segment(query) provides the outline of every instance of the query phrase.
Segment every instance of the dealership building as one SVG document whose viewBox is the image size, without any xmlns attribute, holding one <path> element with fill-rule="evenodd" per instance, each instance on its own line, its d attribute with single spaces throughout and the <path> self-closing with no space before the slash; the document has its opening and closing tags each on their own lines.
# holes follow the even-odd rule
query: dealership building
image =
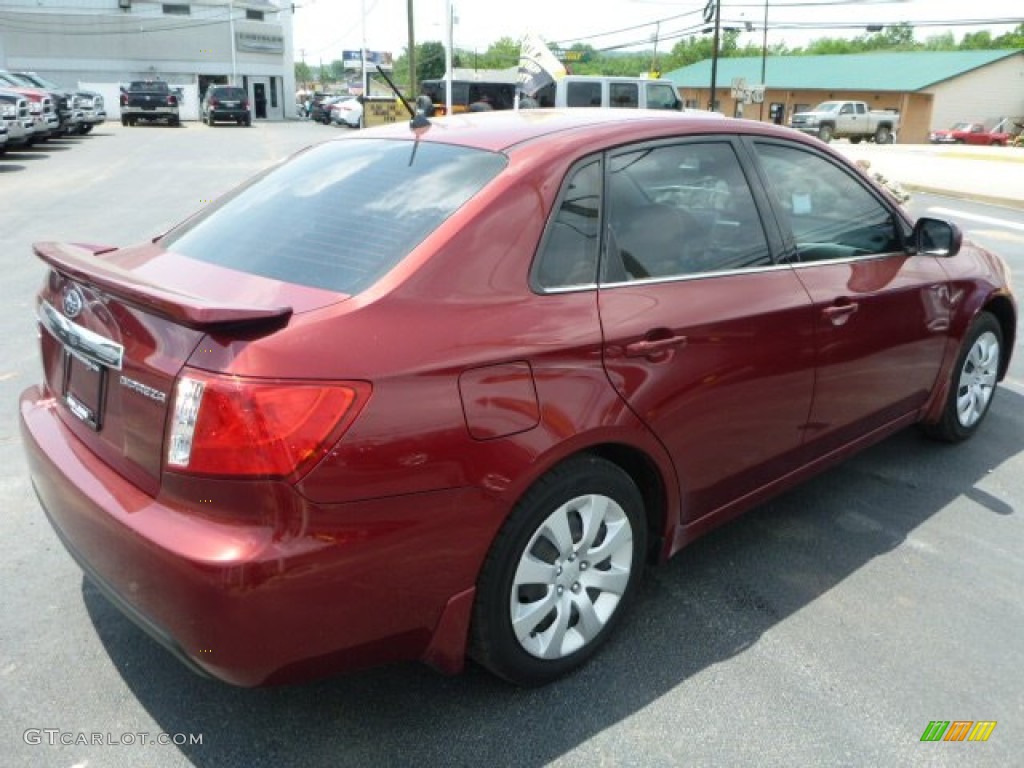
<svg viewBox="0 0 1024 768">
<path fill-rule="evenodd" d="M 186 2 L 153 2 L 149 0 L 5 0 L 0 5 L 0 66 L 11 71 L 35 71 L 68 87 L 75 86 L 99 91 L 104 94 L 108 115 L 113 119 L 119 118 L 119 87 L 133 80 L 160 79 L 182 92 L 182 119 L 197 119 L 200 98 L 210 84 L 236 84 L 246 88 L 255 120 L 274 120 L 295 116 L 292 28 L 293 4 L 288 0 L 190 0 Z"/>
</svg>

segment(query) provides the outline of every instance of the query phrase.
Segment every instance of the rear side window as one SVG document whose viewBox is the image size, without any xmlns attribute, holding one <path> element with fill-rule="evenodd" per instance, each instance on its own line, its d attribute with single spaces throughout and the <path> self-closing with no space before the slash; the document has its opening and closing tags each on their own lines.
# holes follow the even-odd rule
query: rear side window
<svg viewBox="0 0 1024 768">
<path fill-rule="evenodd" d="M 324 143 L 257 177 L 228 198 L 170 232 L 161 243 L 166 248 L 201 261 L 268 278 L 350 294 L 365 290 L 415 248 L 422 240 L 500 173 L 507 163 L 505 155 L 469 148 L 421 142 L 353 139 Z"/>
<path fill-rule="evenodd" d="M 648 83 L 646 86 L 647 108 L 654 109 L 678 109 L 680 106 L 680 101 L 673 86 L 668 83 Z"/>
<path fill-rule="evenodd" d="M 566 107 L 598 107 L 602 106 L 601 97 L 601 82 L 569 82 L 566 92 Z"/>
<path fill-rule="evenodd" d="M 542 290 L 554 290 L 594 286 L 597 278 L 601 176 L 601 164 L 595 160 L 584 165 L 573 172 L 564 188 L 559 204 L 548 226 L 534 270 L 534 284 Z"/>
</svg>

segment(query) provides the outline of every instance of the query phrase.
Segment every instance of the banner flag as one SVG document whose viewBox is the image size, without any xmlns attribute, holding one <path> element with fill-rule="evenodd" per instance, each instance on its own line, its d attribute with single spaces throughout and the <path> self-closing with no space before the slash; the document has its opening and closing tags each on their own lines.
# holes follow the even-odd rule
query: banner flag
<svg viewBox="0 0 1024 768">
<path fill-rule="evenodd" d="M 521 92 L 531 96 L 548 83 L 554 82 L 566 76 L 567 72 L 563 65 L 553 54 L 540 37 L 532 34 L 527 34 L 522 41 L 518 77 L 518 87 Z"/>
</svg>

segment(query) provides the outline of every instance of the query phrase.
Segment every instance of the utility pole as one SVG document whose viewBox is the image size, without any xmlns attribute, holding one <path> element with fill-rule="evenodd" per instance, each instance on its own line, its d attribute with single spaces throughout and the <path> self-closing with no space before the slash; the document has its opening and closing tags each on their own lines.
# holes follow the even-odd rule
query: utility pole
<svg viewBox="0 0 1024 768">
<path fill-rule="evenodd" d="M 414 15 L 413 0 L 408 0 L 407 5 L 408 47 L 409 85 L 409 98 L 412 99 L 418 95 L 418 89 L 416 77 L 416 56 L 414 26 Z"/>
<path fill-rule="evenodd" d="M 765 0 L 764 22 L 763 29 L 762 61 L 761 64 L 761 76 L 760 81 L 763 91 L 767 91 L 766 84 L 766 64 L 767 50 L 768 18 L 769 0 Z M 759 121 L 763 121 L 764 103 L 764 99 L 762 98 L 759 111 Z"/>
<path fill-rule="evenodd" d="M 709 0 L 708 4 L 705 9 L 705 21 L 709 18 L 712 2 L 714 5 L 714 25 L 711 78 L 710 88 L 709 111 L 715 111 L 717 79 L 717 71 L 720 25 L 720 12 L 721 0 Z"/>
</svg>

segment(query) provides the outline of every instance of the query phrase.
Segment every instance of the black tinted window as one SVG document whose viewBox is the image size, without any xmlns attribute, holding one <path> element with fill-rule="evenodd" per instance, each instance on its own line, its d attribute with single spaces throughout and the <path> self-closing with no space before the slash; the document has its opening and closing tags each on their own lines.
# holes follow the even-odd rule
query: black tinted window
<svg viewBox="0 0 1024 768">
<path fill-rule="evenodd" d="M 602 105 L 601 100 L 601 82 L 569 82 L 566 92 L 566 105 L 569 107 L 599 107 Z"/>
<path fill-rule="evenodd" d="M 689 142 L 618 153 L 609 163 L 607 215 L 612 242 L 605 279 L 608 283 L 634 279 L 663 278 L 760 267 L 772 264 L 769 246 L 753 196 L 732 146 L 724 142 Z"/>
<path fill-rule="evenodd" d="M 246 98 L 246 93 L 242 88 L 234 87 L 219 87 L 211 89 L 211 97 L 215 97 L 221 99 L 233 99 L 238 100 Z"/>
<path fill-rule="evenodd" d="M 392 267 L 503 169 L 507 159 L 502 155 L 468 148 L 419 142 L 354 139 L 324 143 L 253 180 L 215 208 L 173 230 L 163 241 L 164 247 L 199 260 L 274 279 L 351 294 L 364 290 Z"/>
<path fill-rule="evenodd" d="M 758 143 L 756 147 L 767 174 L 769 191 L 774 196 L 795 241 L 799 259 L 803 261 L 817 261 L 891 252 L 901 248 L 900 235 L 893 216 L 861 182 L 829 160 L 811 152 L 774 144 Z"/>
<path fill-rule="evenodd" d="M 609 106 L 616 108 L 635 108 L 639 107 L 638 88 L 637 84 L 627 83 L 613 83 L 609 83 Z"/>
<path fill-rule="evenodd" d="M 559 204 L 545 234 L 534 277 L 539 288 L 552 289 L 595 285 L 598 257 L 600 196 L 601 177 L 600 164 L 595 160 L 570 174 Z"/>
</svg>

